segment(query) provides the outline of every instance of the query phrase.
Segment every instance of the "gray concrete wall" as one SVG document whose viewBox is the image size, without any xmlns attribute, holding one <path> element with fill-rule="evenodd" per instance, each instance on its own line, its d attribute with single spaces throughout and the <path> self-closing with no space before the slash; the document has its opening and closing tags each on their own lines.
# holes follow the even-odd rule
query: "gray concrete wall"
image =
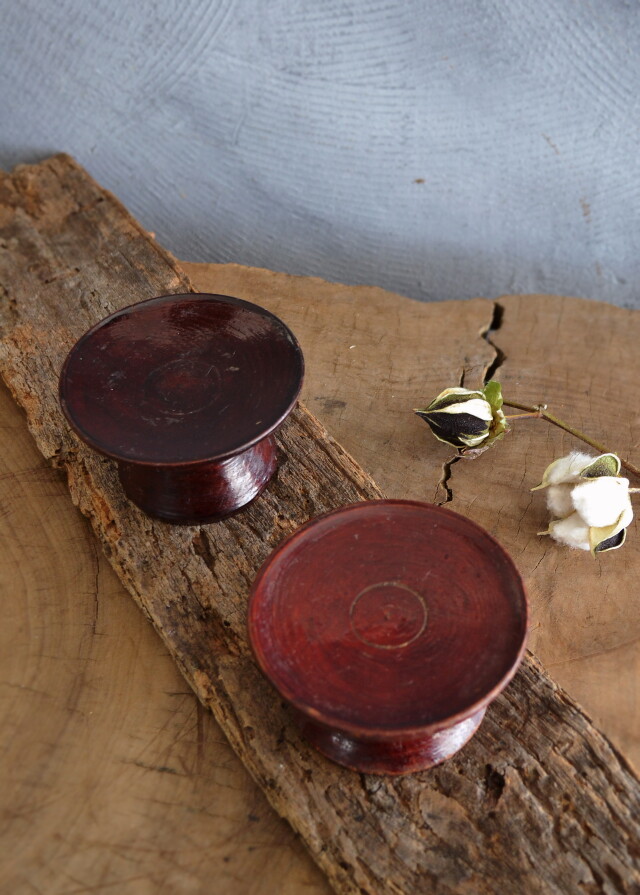
<svg viewBox="0 0 640 895">
<path fill-rule="evenodd" d="M 0 166 L 6 168 L 62 149 L 73 154 L 181 259 L 232 261 L 354 283 L 372 283 L 428 300 L 535 291 L 576 294 L 640 308 L 640 237 L 638 202 L 640 187 L 640 5 L 619 0 L 234 0 L 0 0 Z"/>
</svg>

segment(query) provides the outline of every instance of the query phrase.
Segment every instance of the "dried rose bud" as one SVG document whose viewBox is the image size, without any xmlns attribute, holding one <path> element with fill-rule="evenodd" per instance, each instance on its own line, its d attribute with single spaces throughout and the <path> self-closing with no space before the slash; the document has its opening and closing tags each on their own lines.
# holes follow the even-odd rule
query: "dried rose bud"
<svg viewBox="0 0 640 895">
<path fill-rule="evenodd" d="M 415 413 L 427 422 L 436 438 L 463 451 L 489 446 L 503 435 L 507 427 L 502 408 L 501 385 L 496 381 L 491 381 L 481 390 L 471 390 L 459 387 L 446 389 L 435 398 L 425 409 L 416 409 Z"/>
<path fill-rule="evenodd" d="M 548 534 L 559 543 L 579 549 L 590 550 L 592 555 L 621 547 L 625 540 L 626 530 L 633 518 L 628 479 L 619 476 L 621 466 L 619 458 L 614 454 L 605 454 L 595 457 L 582 453 L 574 452 L 555 461 L 546 469 L 541 484 L 532 490 L 547 488 L 547 506 L 555 518 L 550 522 L 548 530 L 539 534 Z"/>
</svg>

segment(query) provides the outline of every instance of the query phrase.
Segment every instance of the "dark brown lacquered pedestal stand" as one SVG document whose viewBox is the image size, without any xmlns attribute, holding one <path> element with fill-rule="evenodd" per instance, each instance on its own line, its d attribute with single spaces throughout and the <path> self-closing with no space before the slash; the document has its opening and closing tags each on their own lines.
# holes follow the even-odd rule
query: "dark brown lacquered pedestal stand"
<svg viewBox="0 0 640 895">
<path fill-rule="evenodd" d="M 254 583 L 249 611 L 249 636 L 261 669 L 293 707 L 305 736 L 334 761 L 362 772 L 402 774 L 432 766 L 455 754 L 478 728 L 487 707 L 513 676 L 523 655 L 527 628 L 527 604 L 520 576 L 508 555 L 484 530 L 466 518 L 433 505 L 407 501 L 380 500 L 353 505 L 312 520 L 282 544 L 266 562 Z"/>
<path fill-rule="evenodd" d="M 101 321 L 77 342 L 64 364 L 60 380 L 60 402 L 70 424 L 88 445 L 117 461 L 121 483 L 127 496 L 148 514 L 175 523 L 213 522 L 242 508 L 262 491 L 278 466 L 272 434 L 293 409 L 302 384 L 303 358 L 294 336 L 277 317 L 257 306 L 230 296 L 183 294 L 158 297 L 123 309 Z"/>
</svg>

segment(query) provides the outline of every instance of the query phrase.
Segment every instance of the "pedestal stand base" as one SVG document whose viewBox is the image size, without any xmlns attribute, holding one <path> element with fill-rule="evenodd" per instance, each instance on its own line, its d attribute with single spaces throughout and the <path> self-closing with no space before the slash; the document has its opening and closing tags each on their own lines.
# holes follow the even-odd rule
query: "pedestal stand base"
<svg viewBox="0 0 640 895">
<path fill-rule="evenodd" d="M 118 465 L 120 480 L 126 495 L 147 514 L 175 524 L 199 524 L 217 521 L 243 508 L 261 493 L 277 468 L 276 450 L 274 438 L 270 436 L 249 449 L 229 459 L 179 466 L 148 466 L 119 461 Z"/>
<path fill-rule="evenodd" d="M 328 758 L 355 771 L 374 774 L 399 775 L 411 773 L 432 767 L 451 757 L 473 736 L 483 719 L 486 709 L 481 709 L 470 717 L 448 728 L 426 736 L 391 741 L 358 738 L 311 720 L 300 712 L 296 712 L 297 720 L 306 739 Z"/>
</svg>

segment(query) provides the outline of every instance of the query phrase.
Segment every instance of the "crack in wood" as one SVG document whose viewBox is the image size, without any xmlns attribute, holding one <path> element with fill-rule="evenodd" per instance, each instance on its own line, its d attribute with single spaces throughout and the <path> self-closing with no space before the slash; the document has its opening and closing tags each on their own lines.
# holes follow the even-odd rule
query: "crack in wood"
<svg viewBox="0 0 640 895">
<path fill-rule="evenodd" d="M 505 308 L 497 301 L 493 303 L 493 312 L 491 320 L 487 328 L 481 331 L 481 335 L 485 340 L 493 349 L 495 353 L 494 359 L 487 367 L 484 372 L 483 380 L 485 384 L 494 378 L 498 370 L 507 359 L 505 352 L 492 339 L 493 334 L 500 330 L 504 321 L 504 316 Z"/>
<path fill-rule="evenodd" d="M 494 358 L 484 371 L 483 379 L 484 385 L 493 378 L 506 359 L 506 355 L 502 348 L 493 341 L 492 335 L 501 329 L 504 319 L 505 308 L 497 301 L 492 304 L 492 316 L 487 326 L 480 331 L 480 335 L 492 348 L 495 354 Z M 434 501 L 439 507 L 452 502 L 454 498 L 452 483 L 452 466 L 463 457 L 459 454 L 444 462 L 442 466 L 442 475 L 436 486 L 435 497 Z M 459 387 L 464 387 L 466 375 L 466 369 L 463 365 L 459 381 Z M 438 494 L 441 490 L 445 491 L 443 499 L 437 500 Z"/>
<path fill-rule="evenodd" d="M 446 493 L 443 499 L 434 501 L 439 506 L 452 502 L 454 497 L 451 482 L 453 465 L 463 458 L 457 455 L 449 460 L 444 462 L 442 468 L 443 471 L 442 476 L 436 488 L 436 497 L 441 488 Z"/>
</svg>

